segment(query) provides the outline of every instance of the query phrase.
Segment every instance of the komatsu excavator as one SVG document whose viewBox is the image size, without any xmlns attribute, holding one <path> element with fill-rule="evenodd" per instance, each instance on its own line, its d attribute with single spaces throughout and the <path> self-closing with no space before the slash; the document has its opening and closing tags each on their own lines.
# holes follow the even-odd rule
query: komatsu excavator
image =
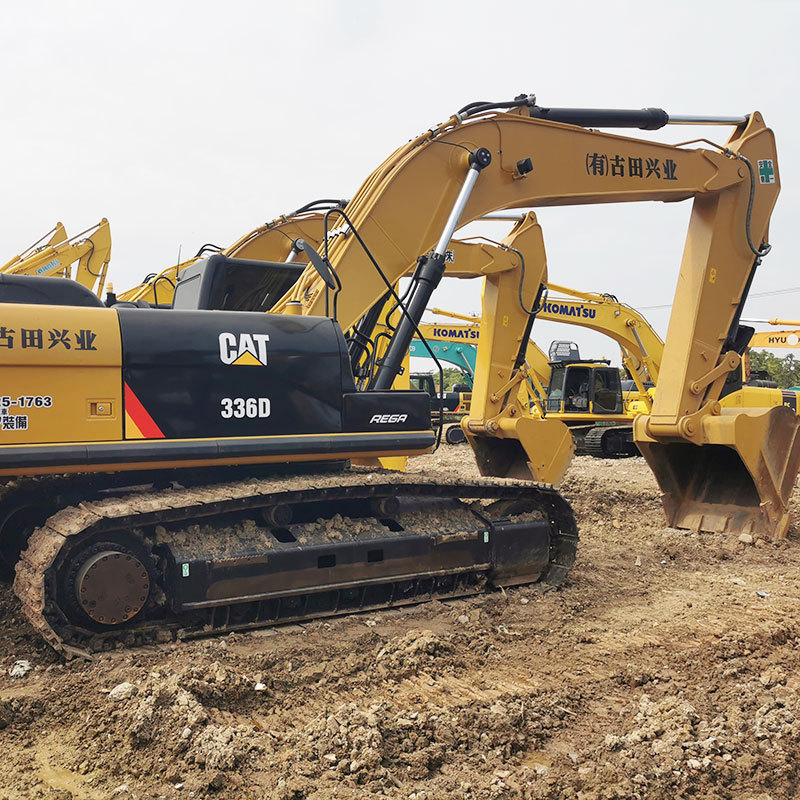
<svg viewBox="0 0 800 800">
<path fill-rule="evenodd" d="M 597 126 L 657 128 L 669 123 L 697 121 L 655 110 L 633 111 L 542 108 L 527 95 L 503 104 L 474 103 L 401 147 L 368 177 L 346 209 L 327 210 L 322 252 L 298 242 L 310 262 L 282 299 L 273 303 L 277 282 L 262 293 L 265 314 L 208 309 L 229 298 L 225 279 L 242 260 L 216 254 L 180 272 L 172 309 L 102 306 L 72 283 L 46 280 L 49 304 L 24 299 L 31 282 L 17 277 L 14 302 L 3 309 L 3 415 L 0 473 L 14 478 L 0 502 L 0 541 L 27 543 L 16 568 L 15 588 L 27 618 L 53 646 L 67 652 L 249 627 L 479 591 L 486 584 L 561 583 L 574 560 L 577 532 L 569 507 L 556 491 L 529 479 L 561 472 L 573 449 L 570 434 L 562 422 L 531 418 L 518 399 L 518 386 L 527 380 L 524 353 L 547 279 L 543 260 L 486 275 L 479 352 L 467 433 L 483 475 L 524 481 L 431 482 L 412 476 L 321 469 L 353 457 L 423 453 L 433 446 L 427 394 L 390 390 L 433 291 L 446 270 L 446 250 L 457 227 L 494 210 L 542 205 L 694 199 L 692 219 L 653 411 L 635 421 L 636 440 L 659 479 L 670 524 L 713 530 L 785 533 L 789 492 L 798 470 L 797 419 L 787 408 L 723 410 L 717 401 L 722 383 L 744 350 L 738 320 L 754 269 L 768 249 L 765 232 L 778 191 L 775 144 L 759 113 L 713 121 L 734 127 L 728 142 L 716 149 L 669 145 L 590 130 Z M 366 375 L 358 374 L 387 294 L 401 310 L 382 357 Z M 401 299 L 392 288 L 419 256 L 409 288 Z M 290 264 L 277 263 L 274 280 L 287 280 Z M 314 472 L 292 474 L 286 465 L 311 464 Z M 48 346 L 21 347 L 41 337 Z"/>
<path fill-rule="evenodd" d="M 4 264 L 0 266 L 0 273 L 7 272 L 26 258 L 45 248 L 58 245 L 67 240 L 67 234 L 64 225 L 59 220 L 56 225 L 39 239 L 27 248 Z"/>
<path fill-rule="evenodd" d="M 104 289 L 111 249 L 110 225 L 104 217 L 98 224 L 68 239 L 62 224 L 58 223 L 54 229 L 20 255 L 0 267 L 0 282 L 3 275 L 43 276 L 71 278 L 100 297 Z M 53 234 L 47 243 L 40 247 L 42 242 L 49 234 Z"/>
<path fill-rule="evenodd" d="M 441 337 L 437 335 L 442 327 L 429 323 L 420 323 L 420 331 L 423 339 L 413 339 L 409 351 L 410 357 L 429 358 L 425 342 L 430 347 L 434 355 L 441 361 L 451 364 L 462 372 L 464 383 L 471 388 L 473 380 L 477 354 L 477 345 L 463 340 L 455 340 L 447 336 Z"/>
</svg>

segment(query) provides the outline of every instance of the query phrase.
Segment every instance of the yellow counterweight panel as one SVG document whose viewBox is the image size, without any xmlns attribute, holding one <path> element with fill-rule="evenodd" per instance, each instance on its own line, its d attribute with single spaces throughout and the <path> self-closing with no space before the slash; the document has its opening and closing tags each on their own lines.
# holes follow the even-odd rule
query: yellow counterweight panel
<svg viewBox="0 0 800 800">
<path fill-rule="evenodd" d="M 117 440 L 122 439 L 122 416 L 121 343 L 117 313 L 111 309 L 62 306 L 35 306 L 35 316 L 28 305 L 8 304 L 4 306 L 0 330 L 0 357 L 4 365 L 4 382 L 0 389 L 0 445 Z"/>
<path fill-rule="evenodd" d="M 769 408 L 786 405 L 784 391 L 795 399 L 793 404 L 797 405 L 797 401 L 800 397 L 800 393 L 774 388 L 744 385 L 742 389 L 725 396 L 720 402 L 722 408 L 740 408 L 744 409 Z"/>
</svg>

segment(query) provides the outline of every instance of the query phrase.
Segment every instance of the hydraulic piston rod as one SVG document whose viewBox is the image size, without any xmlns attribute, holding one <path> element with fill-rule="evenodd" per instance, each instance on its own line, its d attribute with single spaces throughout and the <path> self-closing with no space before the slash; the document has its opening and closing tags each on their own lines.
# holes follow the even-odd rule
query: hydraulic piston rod
<svg viewBox="0 0 800 800">
<path fill-rule="evenodd" d="M 416 330 L 433 292 L 438 285 L 445 271 L 445 253 L 480 173 L 482 169 L 491 163 L 491 153 L 485 148 L 480 148 L 470 154 L 470 165 L 464 182 L 446 222 L 441 235 L 433 251 L 421 259 L 415 275 L 415 285 L 405 313 L 399 322 L 371 388 L 376 391 L 385 391 L 390 389 L 401 368 L 403 359 L 415 334 Z"/>
<path fill-rule="evenodd" d="M 669 115 L 668 124 L 695 125 L 738 125 L 746 123 L 749 117 L 745 116 L 715 116 L 693 115 Z"/>
<path fill-rule="evenodd" d="M 481 220 L 504 221 L 518 221 L 524 219 L 526 213 L 522 212 L 499 211 L 497 212 L 491 212 L 480 217 Z"/>
<path fill-rule="evenodd" d="M 291 249 L 284 263 L 290 263 L 295 261 L 299 254 L 300 249 L 297 245 L 297 239 L 292 244 Z"/>
<path fill-rule="evenodd" d="M 668 124 L 697 125 L 739 125 L 747 122 L 748 116 L 672 115 L 659 108 L 631 109 L 552 108 L 532 106 L 529 113 L 531 117 L 557 122 L 593 128 L 611 127 L 616 128 L 637 128 L 645 130 L 657 130 Z"/>
<path fill-rule="evenodd" d="M 637 330 L 635 325 L 631 325 L 631 329 L 634 336 L 641 350 L 643 357 L 647 358 L 648 354 L 645 346 Z"/>
</svg>

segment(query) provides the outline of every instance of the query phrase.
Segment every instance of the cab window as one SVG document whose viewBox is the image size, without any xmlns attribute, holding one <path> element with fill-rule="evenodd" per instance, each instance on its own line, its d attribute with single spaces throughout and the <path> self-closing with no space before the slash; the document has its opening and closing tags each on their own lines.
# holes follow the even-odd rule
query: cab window
<svg viewBox="0 0 800 800">
<path fill-rule="evenodd" d="M 566 378 L 564 384 L 564 412 L 583 413 L 589 412 L 589 399 L 591 372 L 589 367 L 569 367 L 566 371 Z"/>
<path fill-rule="evenodd" d="M 561 412 L 561 402 L 563 398 L 563 386 L 565 374 L 565 370 L 553 367 L 551 374 L 550 384 L 548 388 L 547 401 L 546 407 L 548 412 Z"/>
<path fill-rule="evenodd" d="M 622 413 L 622 397 L 620 376 L 616 369 L 595 369 L 593 377 L 593 413 Z"/>
</svg>

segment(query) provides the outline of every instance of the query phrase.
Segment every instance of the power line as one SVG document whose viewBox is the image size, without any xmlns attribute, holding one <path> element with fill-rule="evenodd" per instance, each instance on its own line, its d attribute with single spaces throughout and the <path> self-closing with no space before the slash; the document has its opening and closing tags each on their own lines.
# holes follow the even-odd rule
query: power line
<svg viewBox="0 0 800 800">
<path fill-rule="evenodd" d="M 748 299 L 780 295 L 789 293 L 800 292 L 800 287 L 789 287 L 787 288 L 748 294 Z M 644 306 L 637 306 L 636 308 L 640 310 L 653 310 L 671 308 L 672 304 L 668 304 Z"/>
</svg>

